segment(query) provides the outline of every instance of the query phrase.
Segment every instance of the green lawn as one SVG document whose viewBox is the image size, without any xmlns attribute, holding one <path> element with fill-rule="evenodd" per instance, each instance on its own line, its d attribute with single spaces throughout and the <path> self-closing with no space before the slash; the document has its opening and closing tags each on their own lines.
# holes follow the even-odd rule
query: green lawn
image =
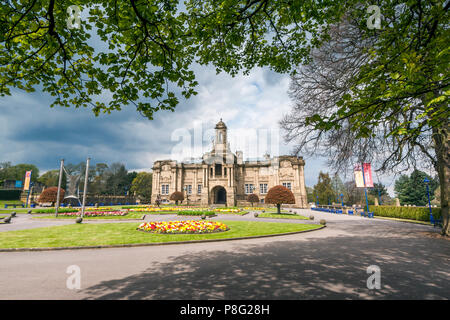
<svg viewBox="0 0 450 320">
<path fill-rule="evenodd" d="M 290 232 L 303 231 L 316 229 L 321 227 L 320 225 L 310 224 L 259 222 L 216 220 L 224 223 L 230 227 L 230 231 L 208 234 L 180 234 L 174 235 L 149 233 L 136 230 L 140 223 L 129 223 L 93 224 L 73 224 L 69 225 L 22 230 L 12 231 L 0 232 L 0 248 L 25 248 L 79 246 L 108 245 L 150 243 L 198 240 L 231 238 L 285 233 Z"/>
<path fill-rule="evenodd" d="M 268 208 L 264 209 L 265 212 L 263 213 L 277 213 L 277 208 Z M 289 211 L 284 209 L 281 209 L 280 212 L 283 213 L 288 213 L 289 215 Z"/>
<path fill-rule="evenodd" d="M 123 216 L 109 216 L 89 217 L 85 216 L 83 219 L 91 220 L 94 219 L 100 219 L 104 220 L 113 219 L 117 220 L 124 219 L 143 219 L 144 214 L 135 212 L 137 213 L 129 213 Z M 59 215 L 56 218 L 54 214 L 50 215 L 33 215 L 33 219 L 74 219 L 74 220 L 80 216 L 67 216 Z"/>
<path fill-rule="evenodd" d="M 268 212 L 270 213 L 264 212 L 266 213 L 260 213 L 258 214 L 258 218 L 269 218 L 288 219 L 294 219 L 309 220 L 309 218 L 296 214 L 286 214 L 280 213 L 282 214 L 272 213 Z"/>
</svg>

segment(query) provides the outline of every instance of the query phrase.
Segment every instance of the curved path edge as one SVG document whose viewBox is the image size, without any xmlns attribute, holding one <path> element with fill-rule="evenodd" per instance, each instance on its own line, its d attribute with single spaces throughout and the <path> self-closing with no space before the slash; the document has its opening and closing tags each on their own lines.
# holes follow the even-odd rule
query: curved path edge
<svg viewBox="0 0 450 320">
<path fill-rule="evenodd" d="M 0 252 L 12 252 L 35 251 L 43 251 L 66 250 L 91 249 L 114 248 L 132 247 L 153 246 L 166 245 L 187 244 L 198 243 L 227 241 L 252 239 L 261 238 L 282 236 L 303 233 L 317 231 L 322 229 L 326 227 L 326 225 L 323 225 L 318 228 L 314 229 L 298 231 L 283 233 L 263 235 L 231 238 L 215 239 L 198 240 L 180 241 L 164 242 L 146 243 L 126 244 L 108 245 L 86 246 L 57 247 L 30 248 L 0 248 Z"/>
</svg>

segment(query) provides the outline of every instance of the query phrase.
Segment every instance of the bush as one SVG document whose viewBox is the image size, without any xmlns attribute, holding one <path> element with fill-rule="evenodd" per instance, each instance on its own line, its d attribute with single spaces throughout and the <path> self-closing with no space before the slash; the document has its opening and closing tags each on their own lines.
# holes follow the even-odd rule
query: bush
<svg viewBox="0 0 450 320">
<path fill-rule="evenodd" d="M 369 210 L 373 212 L 375 216 L 395 218 L 406 219 L 421 221 L 430 222 L 430 215 L 428 207 L 407 207 L 385 206 L 370 206 Z M 432 208 L 432 213 L 434 218 L 437 219 L 441 218 L 441 208 Z"/>
<path fill-rule="evenodd" d="M 277 185 L 277 186 L 272 187 L 268 192 L 265 198 L 265 203 L 274 204 L 278 205 L 277 206 L 277 213 L 280 213 L 280 210 L 281 204 L 295 204 L 295 198 L 292 192 L 287 188 L 281 185 Z"/>
<path fill-rule="evenodd" d="M 326 225 L 326 220 L 322 219 L 320 221 L 321 226 L 322 225 Z"/>
<path fill-rule="evenodd" d="M 51 187 L 46 189 L 40 194 L 38 202 L 42 203 L 51 202 L 53 205 L 57 200 L 57 195 L 58 187 Z M 63 201 L 65 192 L 64 189 L 60 188 L 60 202 L 62 202 Z"/>
<path fill-rule="evenodd" d="M 255 203 L 258 203 L 259 201 L 259 197 L 255 194 L 250 194 L 249 196 L 248 194 L 247 201 L 251 203 L 253 207 L 254 202 Z"/>
<path fill-rule="evenodd" d="M 178 201 L 182 201 L 184 200 L 184 196 L 182 192 L 178 191 L 176 191 L 172 193 L 170 197 L 170 200 L 175 201 L 178 206 Z"/>
</svg>

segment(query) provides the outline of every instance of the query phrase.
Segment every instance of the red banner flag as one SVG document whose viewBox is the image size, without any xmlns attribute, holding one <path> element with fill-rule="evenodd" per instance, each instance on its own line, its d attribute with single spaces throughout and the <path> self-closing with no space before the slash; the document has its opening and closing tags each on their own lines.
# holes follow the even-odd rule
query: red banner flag
<svg viewBox="0 0 450 320">
<path fill-rule="evenodd" d="M 364 177 L 365 187 L 373 188 L 374 186 L 372 176 L 371 168 L 371 164 L 369 163 L 364 163 L 363 165 Z"/>
</svg>

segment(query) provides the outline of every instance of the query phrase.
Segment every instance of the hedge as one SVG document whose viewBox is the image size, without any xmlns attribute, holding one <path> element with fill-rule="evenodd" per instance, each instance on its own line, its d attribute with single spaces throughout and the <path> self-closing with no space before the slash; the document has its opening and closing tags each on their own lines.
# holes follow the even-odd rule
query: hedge
<svg viewBox="0 0 450 320">
<path fill-rule="evenodd" d="M 407 219 L 421 221 L 430 221 L 430 216 L 429 207 L 407 207 L 403 206 L 399 207 L 395 206 L 370 206 L 369 210 L 373 212 L 375 216 L 396 218 Z M 433 217 L 437 219 L 441 217 L 441 208 L 432 208 Z"/>
<path fill-rule="evenodd" d="M 9 190 L 5 189 L 7 190 L 0 190 L 0 200 L 20 200 L 20 198 L 22 190 Z"/>
<path fill-rule="evenodd" d="M 40 209 L 34 210 L 31 212 L 36 213 L 55 213 L 55 209 L 53 208 L 49 209 Z M 60 213 L 76 212 L 80 210 L 79 209 L 67 208 L 59 208 L 58 211 Z"/>
</svg>

